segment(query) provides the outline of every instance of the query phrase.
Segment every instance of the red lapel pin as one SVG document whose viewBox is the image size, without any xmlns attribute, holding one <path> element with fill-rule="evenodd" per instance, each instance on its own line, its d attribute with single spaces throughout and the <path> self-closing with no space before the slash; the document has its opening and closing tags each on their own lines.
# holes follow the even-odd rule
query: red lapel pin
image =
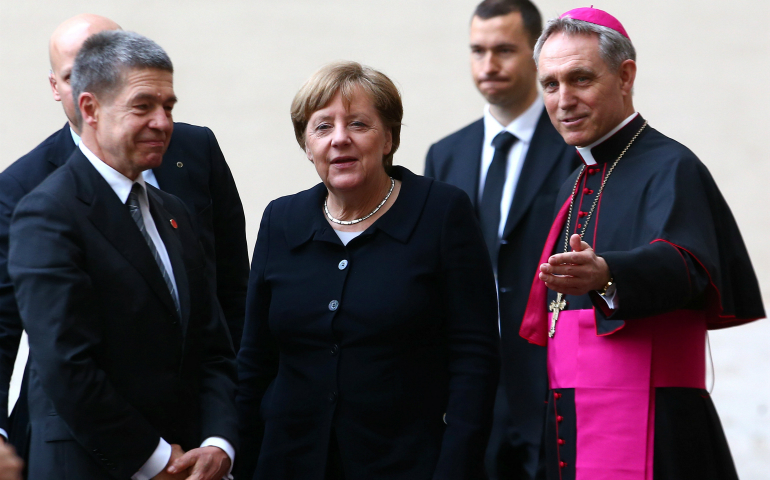
<svg viewBox="0 0 770 480">
<path fill-rule="evenodd" d="M 170 222 L 171 226 L 175 229 L 179 228 L 178 227 L 177 222 L 176 223 L 175 219 L 171 219 Z"/>
</svg>

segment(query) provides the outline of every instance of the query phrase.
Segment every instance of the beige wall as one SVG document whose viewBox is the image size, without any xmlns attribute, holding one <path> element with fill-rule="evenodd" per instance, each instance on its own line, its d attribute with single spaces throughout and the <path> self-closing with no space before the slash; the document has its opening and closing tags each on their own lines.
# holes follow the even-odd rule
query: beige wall
<svg viewBox="0 0 770 480">
<path fill-rule="evenodd" d="M 47 38 L 58 23 L 73 15 L 87 11 L 109 16 L 127 28 L 151 37 L 168 50 L 176 68 L 176 91 L 180 99 L 174 119 L 211 127 L 216 133 L 237 182 L 246 211 L 249 245 L 253 247 L 262 211 L 270 199 L 313 186 L 318 179 L 294 140 L 287 110 L 294 93 L 311 72 L 327 61 L 351 58 L 376 67 L 392 77 L 402 89 L 405 109 L 401 148 L 394 161 L 420 173 L 429 144 L 480 116 L 483 104 L 469 77 L 466 31 L 475 0 L 339 0 L 331 2 L 300 0 L 285 2 L 220 0 L 106 2 L 93 0 L 0 1 L 0 90 L 3 94 L 0 130 L 0 170 L 64 124 L 61 106 L 53 102 L 47 84 Z M 764 187 L 770 177 L 770 147 L 765 137 L 770 134 L 770 96 L 766 82 L 770 74 L 770 36 L 767 31 L 770 4 L 764 0 L 704 1 L 649 0 L 642 2 L 608 0 L 594 5 L 614 13 L 624 24 L 639 53 L 635 105 L 655 128 L 689 146 L 709 167 L 733 209 L 759 275 L 765 300 L 770 298 L 770 257 L 767 246 L 770 235 L 770 195 Z M 770 468 L 770 359 L 766 353 L 770 330 L 767 322 L 710 334 L 716 376 L 714 396 L 743 478 L 762 478 Z M 538 3 L 545 18 L 584 4 L 563 0 L 543 0 Z"/>
</svg>

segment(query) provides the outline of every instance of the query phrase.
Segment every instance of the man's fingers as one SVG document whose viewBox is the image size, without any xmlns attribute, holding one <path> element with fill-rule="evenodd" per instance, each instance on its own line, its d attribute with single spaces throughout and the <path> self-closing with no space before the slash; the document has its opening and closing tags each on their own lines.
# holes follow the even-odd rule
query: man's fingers
<svg viewBox="0 0 770 480">
<path fill-rule="evenodd" d="M 199 466 L 200 462 L 192 470 L 186 480 L 218 480 L 224 477 L 227 473 L 227 469 L 222 467 L 218 468 L 214 465 L 210 463 L 204 466 Z"/>
<path fill-rule="evenodd" d="M 185 470 L 196 464 L 197 456 L 195 452 L 191 450 L 175 460 L 167 470 L 169 473 L 174 474 Z"/>
<path fill-rule="evenodd" d="M 539 279 L 545 283 L 546 287 L 557 292 L 569 295 L 581 295 L 585 293 L 589 290 L 586 280 L 579 277 L 563 275 L 553 275 L 541 272 L 539 275 Z"/>
<path fill-rule="evenodd" d="M 570 238 L 569 242 L 570 246 L 573 251 L 579 252 L 583 250 L 582 245 L 586 242 L 582 242 L 581 239 L 580 235 L 576 234 L 573 234 Z"/>
<path fill-rule="evenodd" d="M 580 277 L 584 275 L 585 273 L 580 265 L 568 264 L 563 265 L 551 266 L 550 271 L 546 272 L 552 275 L 561 276 Z"/>
<path fill-rule="evenodd" d="M 572 252 L 554 255 L 549 258 L 548 263 L 552 266 L 557 266 L 566 264 L 583 265 L 591 262 L 593 252 L 589 249 L 588 251 Z"/>
<path fill-rule="evenodd" d="M 192 467 L 186 480 L 218 480 L 225 476 L 229 470 L 230 462 L 229 458 L 226 453 L 217 447 L 202 447 L 191 451 L 184 455 L 191 459 L 187 466 Z M 180 461 L 184 459 L 184 457 L 177 460 Z M 179 471 L 184 470 L 181 467 Z M 177 466 L 175 461 L 174 466 Z"/>
</svg>

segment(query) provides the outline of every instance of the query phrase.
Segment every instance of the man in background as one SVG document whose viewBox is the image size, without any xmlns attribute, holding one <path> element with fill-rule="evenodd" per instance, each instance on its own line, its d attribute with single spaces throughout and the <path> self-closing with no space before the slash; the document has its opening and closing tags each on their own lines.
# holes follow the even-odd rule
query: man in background
<svg viewBox="0 0 770 480">
<path fill-rule="evenodd" d="M 533 479 L 536 471 L 545 412 L 544 400 L 547 392 L 546 353 L 520 338 L 519 330 L 527 299 L 527 291 L 536 272 L 541 249 L 547 236 L 559 186 L 579 162 L 574 150 L 568 148 L 550 122 L 537 86 L 537 72 L 533 57 L 533 48 L 542 28 L 541 16 L 535 5 L 526 0 L 485 0 L 476 7 L 470 29 L 471 69 L 477 88 L 487 101 L 482 118 L 432 145 L 427 155 L 425 174 L 464 189 L 475 204 L 497 278 L 499 303 L 502 369 L 495 409 L 495 421 L 487 453 L 486 465 L 490 479 Z"/>
<path fill-rule="evenodd" d="M 91 14 L 81 14 L 67 20 L 57 27 L 50 39 L 49 49 L 51 68 L 49 79 L 54 99 L 61 102 L 68 122 L 59 130 L 0 174 L 0 434 L 10 439 L 23 459 L 26 451 L 28 426 L 27 399 L 27 379 L 25 374 L 18 402 L 9 420 L 7 413 L 9 386 L 23 329 L 7 268 L 9 244 L 8 233 L 12 214 L 19 200 L 65 163 L 80 142 L 81 124 L 76 112 L 77 106 L 71 90 L 70 79 L 76 55 L 86 38 L 101 31 L 121 29 L 118 24 L 107 18 Z M 236 351 L 239 345 L 245 310 L 245 297 L 249 271 L 243 208 L 232 176 L 214 135 L 208 128 L 175 123 L 173 137 L 160 166 L 142 173 L 147 182 L 182 199 L 195 218 L 201 243 L 206 253 L 208 270 L 216 282 L 217 297 L 224 313 Z"/>
</svg>

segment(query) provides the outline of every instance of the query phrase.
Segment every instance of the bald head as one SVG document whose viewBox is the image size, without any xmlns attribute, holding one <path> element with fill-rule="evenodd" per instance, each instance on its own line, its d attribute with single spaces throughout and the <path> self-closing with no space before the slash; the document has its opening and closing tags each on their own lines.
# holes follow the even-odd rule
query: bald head
<svg viewBox="0 0 770 480">
<path fill-rule="evenodd" d="M 81 14 L 67 20 L 58 26 L 50 38 L 49 47 L 49 53 L 51 68 L 49 79 L 55 101 L 62 101 L 65 113 L 73 130 L 79 134 L 80 130 L 79 119 L 75 112 L 76 104 L 72 97 L 72 92 L 70 84 L 70 76 L 75 58 L 84 41 L 90 36 L 96 33 L 107 30 L 118 30 L 122 28 L 110 19 L 95 14 Z"/>
</svg>

